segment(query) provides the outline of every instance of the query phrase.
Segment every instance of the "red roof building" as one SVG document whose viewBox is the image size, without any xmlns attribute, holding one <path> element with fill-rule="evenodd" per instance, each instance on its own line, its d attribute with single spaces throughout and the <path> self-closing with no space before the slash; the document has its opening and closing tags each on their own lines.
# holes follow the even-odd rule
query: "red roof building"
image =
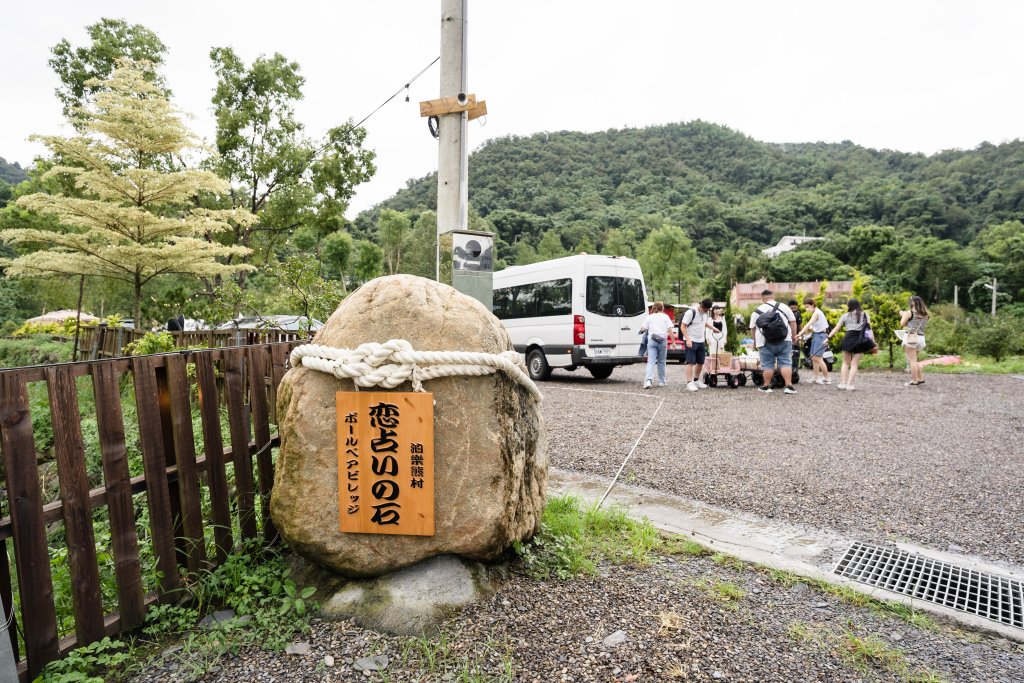
<svg viewBox="0 0 1024 683">
<path fill-rule="evenodd" d="M 766 289 L 772 290 L 777 301 L 785 302 L 798 297 L 807 295 L 816 296 L 819 292 L 822 281 L 783 283 L 768 282 L 762 279 L 751 283 L 737 283 L 730 292 L 729 299 L 733 308 L 741 309 L 761 303 L 761 292 Z M 853 281 L 827 281 L 825 293 L 825 304 L 843 303 L 852 296 Z"/>
</svg>

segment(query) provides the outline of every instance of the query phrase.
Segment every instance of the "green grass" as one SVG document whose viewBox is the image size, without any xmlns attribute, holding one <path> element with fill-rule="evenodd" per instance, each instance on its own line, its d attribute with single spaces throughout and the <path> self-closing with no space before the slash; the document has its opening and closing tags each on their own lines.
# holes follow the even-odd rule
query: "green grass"
<svg viewBox="0 0 1024 683">
<path fill-rule="evenodd" d="M 594 575 L 597 571 L 597 564 L 602 561 L 618 564 L 644 565 L 651 562 L 654 550 L 661 547 L 663 542 L 656 529 L 646 520 L 638 521 L 631 519 L 624 508 L 616 506 L 601 509 L 593 505 L 584 506 L 578 498 L 571 496 L 549 498 L 543 515 L 540 533 L 529 543 L 515 543 L 515 549 L 522 557 L 531 575 L 539 579 L 557 578 L 565 579 L 580 575 Z"/>
<path fill-rule="evenodd" d="M 692 540 L 679 536 L 672 536 L 665 539 L 660 552 L 674 556 L 697 557 L 705 557 L 714 554 L 710 549 Z"/>
<path fill-rule="evenodd" d="M 704 590 L 709 596 L 718 601 L 733 607 L 746 596 L 746 592 L 742 587 L 735 583 L 716 579 L 705 579 L 696 582 L 694 585 Z"/>
<path fill-rule="evenodd" d="M 899 671 L 906 668 L 905 654 L 902 650 L 892 647 L 876 635 L 859 636 L 851 631 L 846 631 L 840 636 L 839 649 L 841 656 L 859 670 L 866 672 L 873 666 L 892 671 Z"/>
</svg>

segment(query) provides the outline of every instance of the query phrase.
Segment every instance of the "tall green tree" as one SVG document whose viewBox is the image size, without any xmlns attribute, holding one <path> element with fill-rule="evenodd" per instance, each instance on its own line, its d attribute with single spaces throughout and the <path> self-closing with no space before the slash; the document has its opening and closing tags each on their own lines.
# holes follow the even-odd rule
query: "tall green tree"
<svg viewBox="0 0 1024 683">
<path fill-rule="evenodd" d="M 396 211 L 391 209 L 382 210 L 378 219 L 378 239 L 382 249 L 385 274 L 394 274 L 400 272 L 403 253 L 410 238 L 411 224 L 409 216 L 403 212 Z"/>
<path fill-rule="evenodd" d="M 54 216 L 60 221 L 51 228 L 4 229 L 0 238 L 10 244 L 45 247 L 3 262 L 9 276 L 88 275 L 124 281 L 133 287 L 135 323 L 140 324 L 143 286 L 161 275 L 174 274 L 208 277 L 232 273 L 250 267 L 225 265 L 222 260 L 247 253 L 245 247 L 220 245 L 212 239 L 215 235 L 252 222 L 255 218 L 244 210 L 215 210 L 191 208 L 198 193 L 226 193 L 230 187 L 212 172 L 193 169 L 165 170 L 166 158 L 184 158 L 197 143 L 160 88 L 148 78 L 146 69 L 123 60 L 108 80 L 97 84 L 95 103 L 87 108 L 81 122 L 83 134 L 72 137 L 37 136 L 65 164 L 52 167 L 45 175 L 69 177 L 78 191 L 75 196 L 37 192 L 18 198 L 17 207 Z"/>
<path fill-rule="evenodd" d="M 103 18 L 98 22 L 85 28 L 92 42 L 86 46 L 73 47 L 67 39 L 63 39 L 51 48 L 52 57 L 48 62 L 61 81 L 55 92 L 63 106 L 63 113 L 76 128 L 80 130 L 84 127 L 83 109 L 93 102 L 97 91 L 111 75 L 119 58 L 126 58 L 139 65 L 147 80 L 157 86 L 167 97 L 171 96 L 159 72 L 168 49 L 153 31 L 139 24 L 129 24 L 123 20 Z"/>
<path fill-rule="evenodd" d="M 613 228 L 608 231 L 601 253 L 603 254 L 617 256 L 632 257 L 634 253 L 635 239 L 635 233 L 631 230 L 627 228 Z"/>
<path fill-rule="evenodd" d="M 216 143 L 220 156 L 216 164 L 217 174 L 231 182 L 231 206 L 246 209 L 258 218 L 254 224 L 235 226 L 232 243 L 261 250 L 267 255 L 292 230 L 302 225 L 325 224 L 341 220 L 357 185 L 369 179 L 375 171 L 372 152 L 362 148 L 366 132 L 350 123 L 331 128 L 323 138 L 315 141 L 305 137 L 303 125 L 296 118 L 294 107 L 302 98 L 303 77 L 297 64 L 278 54 L 258 58 L 249 66 L 230 48 L 214 48 L 210 54 L 218 81 L 212 100 L 216 122 Z M 245 278 L 243 270 L 239 275 L 239 283 L 244 288 Z"/>
<path fill-rule="evenodd" d="M 973 243 L 987 259 L 995 265 L 995 273 L 999 280 L 999 289 L 1008 293 L 1017 301 L 1024 300 L 1024 224 L 1019 219 L 990 226 L 981 231 Z"/>
<path fill-rule="evenodd" d="M 685 232 L 678 226 L 665 224 L 650 233 L 637 250 L 637 256 L 643 270 L 648 287 L 656 296 L 663 297 L 673 293 L 677 299 L 682 300 L 684 290 L 696 283 L 698 265 L 696 252 Z"/>
<path fill-rule="evenodd" d="M 379 246 L 367 240 L 360 240 L 355 243 L 351 270 L 357 282 L 364 283 L 381 275 L 383 271 L 383 251 Z"/>
<path fill-rule="evenodd" d="M 540 260 L 549 260 L 565 256 L 567 253 L 562 244 L 558 233 L 554 230 L 550 230 L 545 232 L 538 244 L 536 252 Z"/>
<path fill-rule="evenodd" d="M 403 259 L 401 272 L 408 273 L 431 279 L 435 277 L 436 245 L 436 214 L 432 211 L 424 211 L 417 218 L 413 225 Z M 496 264 L 495 269 L 499 269 Z"/>
<path fill-rule="evenodd" d="M 851 274 L 851 268 L 843 264 L 837 257 L 826 251 L 816 249 L 812 250 L 791 251 L 781 254 L 770 261 L 769 269 L 772 280 L 776 282 L 805 282 L 825 279 L 838 280 L 848 279 Z"/>
<path fill-rule="evenodd" d="M 346 282 L 354 247 L 354 241 L 351 235 L 344 231 L 336 231 L 326 236 L 322 241 L 322 259 L 329 272 L 332 268 L 337 272 L 343 288 L 343 292 L 347 292 Z"/>
<path fill-rule="evenodd" d="M 910 291 L 923 297 L 930 303 L 951 300 L 954 284 L 965 290 L 978 277 L 980 270 L 977 254 L 950 240 L 943 240 L 932 237 L 915 237 L 885 246 L 869 262 L 870 272 L 884 278 L 890 287 Z"/>
</svg>

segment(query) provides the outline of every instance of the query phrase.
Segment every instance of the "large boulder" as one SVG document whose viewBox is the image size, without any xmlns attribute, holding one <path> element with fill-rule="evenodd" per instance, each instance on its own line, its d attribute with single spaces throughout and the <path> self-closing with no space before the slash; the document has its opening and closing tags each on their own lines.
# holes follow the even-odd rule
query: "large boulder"
<svg viewBox="0 0 1024 683">
<path fill-rule="evenodd" d="M 547 465 L 546 441 L 539 408 L 524 387 L 502 373 L 477 377 L 462 376 L 428 380 L 423 387 L 434 395 L 435 459 L 435 535 L 430 537 L 344 533 L 340 532 L 335 392 L 354 390 L 353 381 L 299 366 L 286 373 L 279 391 L 278 410 L 281 444 L 271 502 L 271 515 L 278 530 L 294 550 L 314 562 L 349 577 L 377 576 L 440 554 L 451 554 L 474 560 L 495 560 L 515 541 L 531 537 L 539 527 L 545 496 Z M 312 342 L 345 349 L 396 338 L 409 340 L 416 351 L 468 351 L 501 353 L 513 348 L 504 327 L 482 304 L 446 285 L 407 274 L 371 280 L 343 301 Z M 412 391 L 408 382 L 394 391 Z"/>
</svg>

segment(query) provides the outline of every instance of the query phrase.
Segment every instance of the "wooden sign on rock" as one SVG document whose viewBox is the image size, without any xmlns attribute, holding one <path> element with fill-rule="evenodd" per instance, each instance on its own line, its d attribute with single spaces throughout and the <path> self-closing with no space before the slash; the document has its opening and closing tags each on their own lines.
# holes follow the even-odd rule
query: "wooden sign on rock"
<svg viewBox="0 0 1024 683">
<path fill-rule="evenodd" d="M 350 533 L 434 536 L 434 466 L 433 395 L 428 392 L 337 392 L 336 399 L 340 531 Z"/>
</svg>

